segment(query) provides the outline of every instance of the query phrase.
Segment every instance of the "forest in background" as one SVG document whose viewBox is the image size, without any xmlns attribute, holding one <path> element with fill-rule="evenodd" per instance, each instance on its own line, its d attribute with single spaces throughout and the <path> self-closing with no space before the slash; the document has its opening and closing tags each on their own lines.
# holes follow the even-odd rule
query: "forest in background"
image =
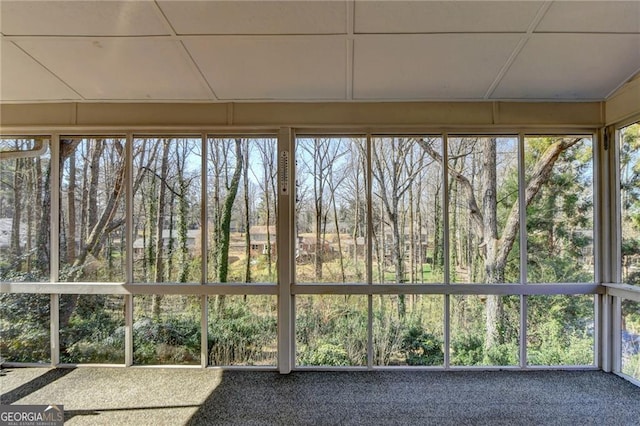
<svg viewBox="0 0 640 426">
<path fill-rule="evenodd" d="M 527 282 L 593 282 L 593 148 L 589 137 L 529 137 L 525 139 L 524 169 L 527 241 L 523 249 L 519 240 L 517 137 L 449 137 L 446 159 L 441 137 L 372 137 L 370 152 L 364 138 L 299 137 L 296 143 L 296 281 L 343 283 L 483 283 L 520 282 L 520 250 L 527 250 Z M 115 138 L 62 138 L 60 154 L 60 281 L 123 281 L 127 254 L 124 189 L 129 178 L 133 191 L 133 240 L 134 282 L 201 283 L 203 262 L 207 262 L 205 282 L 276 282 L 276 140 L 265 138 L 209 138 L 204 151 L 199 138 L 134 138 L 131 177 L 125 176 L 126 141 Z M 44 156 L 1 161 L 0 222 L 5 239 L 0 248 L 0 273 L 4 281 L 49 281 L 50 157 Z M 353 296 L 300 296 L 296 298 L 296 358 L 299 365 L 366 365 L 367 329 L 367 297 Z M 373 297 L 373 365 L 443 365 L 443 296 L 392 295 Z M 518 365 L 520 298 L 509 296 L 451 296 L 451 365 Z M 276 361 L 276 301 L 274 296 L 216 296 L 209 299 L 208 362 L 213 365 L 274 365 Z M 527 360 L 534 365 L 592 364 L 593 360 L 593 296 L 537 296 L 528 298 Z M 139 364 L 200 363 L 199 299 L 192 296 L 134 296 L 134 359 Z M 124 362 L 124 299 L 117 296 L 64 295 L 60 300 L 61 357 L 64 362 Z M 12 361 L 48 361 L 48 296 L 2 294 L 2 357 Z M 638 126 L 627 129 L 621 149 L 624 280 L 630 283 L 638 282 Z M 625 304 L 625 324 L 631 336 L 640 333 L 637 305 Z M 30 140 L 3 140 L 10 149 L 31 144 Z M 628 368 L 639 368 L 632 338 Z M 203 183 L 207 194 L 206 223 L 201 222 Z M 203 255 L 200 241 L 205 231 L 208 250 Z M 443 206 L 443 192 L 450 202 Z"/>
</svg>

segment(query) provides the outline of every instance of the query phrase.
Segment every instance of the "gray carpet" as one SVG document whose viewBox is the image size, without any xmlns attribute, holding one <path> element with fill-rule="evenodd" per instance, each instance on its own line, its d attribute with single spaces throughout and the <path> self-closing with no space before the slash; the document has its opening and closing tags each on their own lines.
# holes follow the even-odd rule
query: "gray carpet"
<svg viewBox="0 0 640 426">
<path fill-rule="evenodd" d="M 78 368 L 74 370 L 52 369 L 6 369 L 0 379 L 1 404 L 64 404 L 66 425 L 204 425 L 223 424 L 246 425 L 293 425 L 300 424 L 333 425 L 640 425 L 640 389 L 614 375 L 596 371 L 542 371 L 444 372 L 422 371 L 332 372 L 297 372 L 285 376 L 270 372 L 226 371 L 207 369 Z"/>
</svg>

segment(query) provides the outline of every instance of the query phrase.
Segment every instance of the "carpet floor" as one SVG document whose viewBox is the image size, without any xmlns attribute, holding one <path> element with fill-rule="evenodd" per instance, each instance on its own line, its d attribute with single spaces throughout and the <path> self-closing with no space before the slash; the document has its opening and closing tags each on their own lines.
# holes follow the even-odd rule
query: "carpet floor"
<svg viewBox="0 0 640 426">
<path fill-rule="evenodd" d="M 494 371 L 486 372 L 382 371 L 360 372 L 297 372 L 284 376 L 273 372 L 203 369 L 159 368 L 102 368 L 85 367 L 73 369 L 11 368 L 2 370 L 0 381 L 0 404 L 64 404 L 66 425 L 388 425 L 640 425 L 640 388 L 614 375 L 598 371 Z"/>
</svg>

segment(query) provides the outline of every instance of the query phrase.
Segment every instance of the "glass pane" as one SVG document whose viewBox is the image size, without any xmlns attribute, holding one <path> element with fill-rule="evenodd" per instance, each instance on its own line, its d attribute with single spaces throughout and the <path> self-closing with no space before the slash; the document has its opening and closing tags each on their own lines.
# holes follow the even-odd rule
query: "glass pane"
<svg viewBox="0 0 640 426">
<path fill-rule="evenodd" d="M 164 364 L 200 364 L 200 345 L 201 341 L 200 324 L 200 298 L 196 296 L 166 295 L 144 295 L 142 296 L 134 296 L 134 322 L 133 326 L 134 352 L 134 363 L 141 365 Z"/>
<path fill-rule="evenodd" d="M 105 363 L 124 364 L 125 346 L 124 296 L 106 295 L 65 295 L 60 295 L 60 360 L 64 363 Z"/>
<path fill-rule="evenodd" d="M 367 236 L 367 223 L 366 142 L 365 138 L 324 137 L 322 138 L 300 138 L 296 140 L 296 220 L 298 245 L 296 249 L 296 281 L 300 283 L 310 282 L 357 283 L 366 282 Z"/>
<path fill-rule="evenodd" d="M 621 351 L 622 361 L 621 369 L 622 373 L 640 380 L 640 302 L 628 300 L 622 300 L 622 327 L 621 338 L 622 342 Z"/>
<path fill-rule="evenodd" d="M 50 155 L 48 151 L 33 157 L 0 159 L 0 280 L 5 282 L 38 281 L 49 281 L 49 264 L 50 208 L 51 198 L 49 190 L 50 180 Z M 32 139 L 20 139 L 0 138 L 0 145 L 5 150 L 18 150 L 31 149 L 36 142 Z"/>
<path fill-rule="evenodd" d="M 27 362 L 46 363 L 50 362 L 50 296 L 37 294 L 16 294 L 0 293 L 0 362 Z"/>
<path fill-rule="evenodd" d="M 133 180 L 134 202 L 133 234 L 134 282 L 163 283 L 167 282 L 188 283 L 201 283 L 201 227 L 200 223 L 201 189 L 201 138 L 179 138 L 134 138 L 133 155 Z"/>
<path fill-rule="evenodd" d="M 467 295 L 451 295 L 450 300 L 450 319 L 451 323 L 450 364 L 454 366 L 509 366 L 518 365 L 519 361 L 520 305 L 520 296 L 505 296 L 487 295 L 483 296 Z"/>
<path fill-rule="evenodd" d="M 305 366 L 362 366 L 367 364 L 367 323 L 368 319 L 367 310 L 367 296 L 343 295 L 319 296 L 296 296 L 296 365 Z"/>
<path fill-rule="evenodd" d="M 452 137 L 448 139 L 449 161 L 449 205 L 450 281 L 454 283 L 511 283 L 520 281 L 519 252 L 518 187 L 518 139 L 514 137 Z"/>
<path fill-rule="evenodd" d="M 578 296 L 571 295 L 563 296 L 528 296 L 527 337 L 527 356 L 529 365 L 545 365 L 549 366 L 564 365 L 594 365 L 594 297 L 590 295 Z"/>
<path fill-rule="evenodd" d="M 207 281 L 215 283 L 276 282 L 276 263 L 277 159 L 276 154 L 277 140 L 273 138 L 208 138 L 207 145 L 208 236 L 208 266 Z"/>
<path fill-rule="evenodd" d="M 214 366 L 230 366 L 234 365 L 255 366 L 275 366 L 277 362 L 277 305 L 275 296 L 223 296 L 219 295 L 209 297 L 208 363 Z"/>
<path fill-rule="evenodd" d="M 443 281 L 442 202 L 442 140 L 438 137 L 380 137 L 372 139 L 373 204 L 373 283 L 434 283 Z"/>
<path fill-rule="evenodd" d="M 373 349 L 374 365 L 385 366 L 442 366 L 444 362 L 444 351 L 443 296 L 417 295 L 396 295 L 392 296 L 373 296 Z M 403 315 L 400 307 L 404 302 L 406 311 Z"/>
<path fill-rule="evenodd" d="M 620 130 L 620 169 L 621 197 L 622 259 L 622 281 L 627 284 L 640 285 L 640 122 Z"/>
<path fill-rule="evenodd" d="M 593 163 L 592 140 L 588 137 L 562 136 L 564 137 L 528 137 L 525 141 L 525 169 L 527 185 L 527 240 L 527 281 L 534 283 L 583 282 L 594 282 L 593 243 Z"/>
<path fill-rule="evenodd" d="M 125 166 L 125 140 L 114 138 L 61 138 L 60 160 L 61 168 L 60 205 L 60 281 L 83 281 L 87 282 L 124 281 L 125 261 Z"/>
<path fill-rule="evenodd" d="M 28 154 L 28 151 L 40 151 L 45 145 L 43 140 L 39 138 L 14 138 L 0 137 L 0 152 L 11 153 L 21 153 Z"/>
</svg>

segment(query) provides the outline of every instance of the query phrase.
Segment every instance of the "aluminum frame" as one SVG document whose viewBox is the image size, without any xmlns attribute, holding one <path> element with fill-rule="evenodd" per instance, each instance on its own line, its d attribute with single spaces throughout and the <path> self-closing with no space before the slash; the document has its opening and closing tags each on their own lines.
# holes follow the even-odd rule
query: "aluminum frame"
<svg viewBox="0 0 640 426">
<path fill-rule="evenodd" d="M 127 236 L 132 232 L 132 190 L 131 186 L 132 146 L 134 135 L 153 135 L 158 137 L 199 133 L 189 126 L 169 128 L 142 126 L 123 132 L 121 127 L 90 127 L 56 128 L 51 134 L 52 187 L 50 283 L 0 283 L 0 291 L 8 293 L 42 293 L 51 295 L 51 365 L 59 367 L 59 317 L 57 308 L 60 294 L 125 294 L 125 366 L 133 365 L 133 294 L 193 294 L 201 296 L 202 344 L 206 343 L 207 299 L 209 295 L 225 294 L 278 295 L 278 369 L 282 374 L 298 369 L 295 364 L 295 296 L 299 294 L 368 294 L 369 318 L 368 369 L 379 368 L 372 365 L 371 326 L 372 296 L 379 294 L 444 294 L 445 356 L 444 368 L 459 369 L 469 368 L 449 365 L 449 296 L 453 294 L 508 294 L 521 296 L 520 368 L 539 369 L 544 367 L 526 365 L 526 333 L 527 295 L 593 294 L 603 298 L 603 308 L 596 307 L 596 313 L 602 311 L 602 323 L 595 328 L 605 328 L 611 315 L 615 319 L 620 297 L 640 299 L 637 289 L 611 284 L 602 285 L 597 273 L 595 283 L 526 284 L 526 269 L 521 271 L 521 284 L 488 285 L 476 284 L 373 285 L 370 265 L 367 284 L 295 284 L 294 262 L 286 262 L 291 257 L 295 236 L 295 185 L 288 184 L 292 190 L 287 197 L 278 193 L 279 213 L 277 220 L 279 225 L 278 253 L 288 255 L 278 259 L 278 284 L 207 284 L 203 281 L 199 284 L 133 284 L 132 237 L 127 239 L 126 283 L 58 283 L 59 196 L 59 147 L 61 134 L 89 137 L 115 133 L 126 136 L 126 150 Z M 461 126 L 455 129 L 439 126 L 412 127 L 409 133 L 405 127 L 403 134 L 440 134 L 443 139 L 443 156 L 446 165 L 448 153 L 447 145 L 450 131 L 455 130 L 455 135 L 518 135 L 519 160 L 522 165 L 524 136 L 533 134 L 529 130 L 536 129 L 537 134 L 573 134 L 592 135 L 593 146 L 600 145 L 592 129 L 579 126 L 560 127 L 541 126 L 506 126 L 501 129 L 490 127 Z M 290 160 L 294 158 L 296 128 L 290 127 L 279 128 L 257 126 L 240 129 L 228 126 L 219 128 L 205 128 L 200 130 L 200 136 L 205 150 L 207 138 L 213 135 L 278 135 L 278 152 L 288 151 Z M 345 131 L 367 136 L 368 168 L 368 199 L 371 200 L 371 135 L 396 134 L 397 126 L 379 129 L 351 127 L 336 131 L 336 127 L 300 126 L 305 135 L 316 132 L 326 135 L 331 128 L 336 135 L 344 135 Z M 607 249 L 616 248 L 602 243 L 602 235 L 594 230 L 597 247 L 596 260 L 614 269 L 614 259 L 605 259 Z M 525 239 L 523 199 L 522 195 L 524 175 L 521 164 L 519 169 L 521 220 L 520 239 Z M 604 221 L 599 214 L 606 209 L 603 202 L 594 214 L 594 229 Z M 594 180 L 602 173 L 599 166 L 605 161 L 594 154 Z M 606 352 L 609 345 L 606 335 L 596 338 L 596 345 Z M 448 220 L 448 193 L 443 191 L 443 210 L 445 225 Z M 202 185 L 202 217 L 206 217 L 206 186 Z M 372 204 L 368 201 L 368 227 L 372 226 Z M 295 167 L 289 167 L 289 182 L 295 182 Z M 521 250 L 521 265 L 526 266 L 526 250 Z M 20 133 L 43 134 L 42 128 L 34 132 L 32 128 Z M 443 180 L 446 184 L 448 176 L 443 166 Z M 370 231 L 368 257 L 372 256 Z M 206 277 L 206 260 L 204 260 L 202 277 Z M 608 299 L 612 301 L 613 309 L 606 308 Z M 598 188 L 602 187 L 605 181 L 596 180 Z M 203 357 L 201 367 L 207 367 L 207 360 Z M 443 238 L 448 248 L 448 231 Z M 205 250 L 207 242 L 204 236 L 202 243 Z M 480 369 L 504 368 L 487 366 Z M 448 278 L 449 265 L 445 269 Z"/>
</svg>

